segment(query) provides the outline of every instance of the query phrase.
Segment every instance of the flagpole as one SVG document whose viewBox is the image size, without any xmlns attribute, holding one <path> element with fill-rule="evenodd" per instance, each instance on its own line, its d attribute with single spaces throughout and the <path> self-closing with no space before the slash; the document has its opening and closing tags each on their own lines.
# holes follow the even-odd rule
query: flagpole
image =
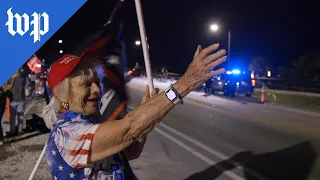
<svg viewBox="0 0 320 180">
<path fill-rule="evenodd" d="M 46 147 L 47 147 L 47 142 L 46 142 L 42 151 L 33 169 L 30 175 L 28 180 L 32 180 L 33 179 L 36 172 L 44 156 Z M 36 57 L 37 57 L 35 53 L 34 55 Z"/>
<path fill-rule="evenodd" d="M 44 156 L 47 145 L 47 143 L 46 143 L 37 161 L 35 166 L 34 167 L 34 168 L 31 174 L 30 175 L 28 180 L 32 180 L 41 162 Z"/>
<path fill-rule="evenodd" d="M 153 87 L 154 89 L 153 82 L 152 73 L 151 68 L 149 52 L 149 45 L 147 41 L 146 33 L 143 16 L 142 11 L 141 3 L 140 0 L 135 0 L 136 12 L 138 18 L 139 28 L 141 39 L 143 51 L 144 59 L 146 70 L 148 82 L 150 92 L 151 94 Z"/>
</svg>

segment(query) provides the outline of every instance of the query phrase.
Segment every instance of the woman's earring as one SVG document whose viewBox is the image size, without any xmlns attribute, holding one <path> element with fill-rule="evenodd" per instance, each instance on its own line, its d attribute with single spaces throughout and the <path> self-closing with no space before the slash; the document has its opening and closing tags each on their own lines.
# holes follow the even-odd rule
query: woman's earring
<svg viewBox="0 0 320 180">
<path fill-rule="evenodd" d="M 67 110 L 69 109 L 69 103 L 64 101 L 63 103 L 62 101 L 62 107 Z"/>
</svg>

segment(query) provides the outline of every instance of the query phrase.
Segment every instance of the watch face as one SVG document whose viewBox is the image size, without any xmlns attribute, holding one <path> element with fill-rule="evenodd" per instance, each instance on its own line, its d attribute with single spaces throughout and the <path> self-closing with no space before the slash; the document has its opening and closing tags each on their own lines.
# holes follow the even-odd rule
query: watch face
<svg viewBox="0 0 320 180">
<path fill-rule="evenodd" d="M 171 89 L 170 90 L 166 92 L 166 95 L 170 101 L 172 101 L 177 97 L 175 92 Z"/>
</svg>

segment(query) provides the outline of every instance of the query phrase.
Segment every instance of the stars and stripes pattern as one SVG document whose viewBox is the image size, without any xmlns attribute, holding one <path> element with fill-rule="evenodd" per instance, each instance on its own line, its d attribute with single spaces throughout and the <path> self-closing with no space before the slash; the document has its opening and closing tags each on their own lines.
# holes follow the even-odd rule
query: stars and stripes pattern
<svg viewBox="0 0 320 180">
<path fill-rule="evenodd" d="M 89 120 L 82 116 L 67 110 L 60 118 L 63 118 L 56 122 L 50 134 L 46 150 L 46 160 L 53 180 L 75 179 L 76 180 L 110 180 L 124 180 L 124 173 L 123 163 L 120 155 L 118 154 L 104 160 L 96 162 L 91 165 L 88 164 L 88 157 L 89 151 L 93 138 L 95 132 L 100 125 Z"/>
</svg>

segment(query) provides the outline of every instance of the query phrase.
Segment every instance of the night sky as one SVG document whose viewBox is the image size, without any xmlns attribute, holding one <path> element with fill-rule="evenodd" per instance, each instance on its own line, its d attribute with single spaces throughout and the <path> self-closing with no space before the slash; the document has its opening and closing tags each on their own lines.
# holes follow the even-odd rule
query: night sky
<svg viewBox="0 0 320 180">
<path fill-rule="evenodd" d="M 183 1 L 173 0 L 142 0 L 146 28 L 150 49 L 151 62 L 153 67 L 164 66 L 168 67 L 169 71 L 181 73 L 186 69 L 192 58 L 198 44 L 205 46 L 218 41 L 222 48 L 227 48 L 227 41 L 228 29 L 232 31 L 231 50 L 231 63 L 247 68 L 248 62 L 255 56 L 262 56 L 269 60 L 273 67 L 282 66 L 291 66 L 291 62 L 304 52 L 311 51 L 320 46 L 320 25 L 319 21 L 320 12 L 316 1 L 271 1 L 257 0 L 253 1 L 245 0 L 240 1 L 222 0 L 187 0 Z M 62 49 L 66 52 L 71 51 L 73 47 L 87 35 L 102 26 L 107 20 L 117 0 L 89 0 L 36 54 L 51 61 L 56 59 L 61 55 L 57 52 Z M 133 66 L 137 62 L 143 64 L 143 58 L 141 46 L 135 46 L 134 42 L 139 39 L 139 31 L 134 2 L 133 0 L 127 0 L 123 7 L 124 17 L 124 37 L 127 44 L 129 65 Z M 215 33 L 209 31 L 209 27 L 212 22 L 220 25 L 220 31 Z M 58 39 L 63 39 L 64 43 L 58 45 Z"/>
</svg>

